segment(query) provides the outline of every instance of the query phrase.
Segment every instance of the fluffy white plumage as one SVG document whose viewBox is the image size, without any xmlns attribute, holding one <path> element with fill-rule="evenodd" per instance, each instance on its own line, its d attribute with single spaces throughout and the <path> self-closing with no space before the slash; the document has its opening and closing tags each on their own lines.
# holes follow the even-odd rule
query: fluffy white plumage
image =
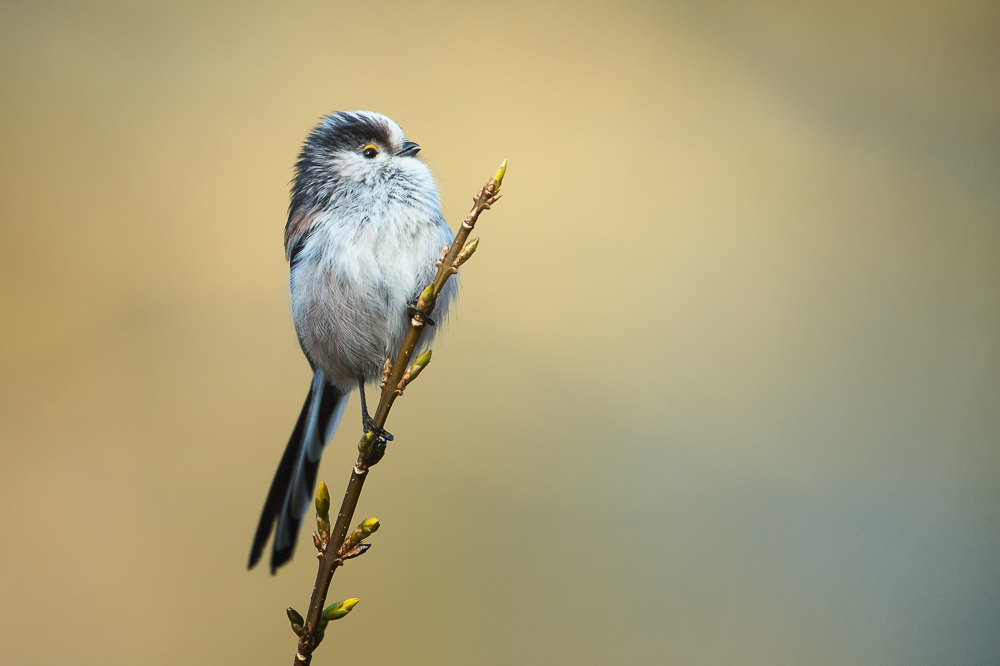
<svg viewBox="0 0 1000 666">
<path fill-rule="evenodd" d="M 382 114 L 360 111 L 335 113 L 324 118 L 308 137 L 299 156 L 285 236 L 286 253 L 289 259 L 293 317 L 300 343 L 315 372 L 307 399 L 269 490 L 251 550 L 249 567 L 258 563 L 272 529 L 276 532 L 271 559 L 272 573 L 291 558 L 303 516 L 310 502 L 322 451 L 337 427 L 349 394 L 361 383 L 378 379 L 386 358 L 394 358 L 410 324 L 410 308 L 423 288 L 432 282 L 442 248 L 453 241 L 453 233 L 442 217 L 436 185 L 426 164 L 415 156 L 420 147 L 408 140 L 399 125 Z M 432 317 L 442 323 L 458 288 L 453 278 L 438 297 Z M 426 327 L 421 342 L 428 345 L 436 327 Z"/>
<path fill-rule="evenodd" d="M 407 139 L 397 124 L 380 114 L 370 114 L 390 126 L 393 147 L 368 160 L 356 151 L 341 151 L 331 158 L 330 168 L 338 173 L 340 188 L 347 196 L 333 197 L 327 206 L 314 214 L 307 238 L 296 255 L 290 274 L 294 323 L 304 352 L 331 382 L 348 390 L 357 385 L 358 379 L 375 380 L 386 358 L 394 356 L 409 325 L 408 305 L 434 277 L 436 261 L 443 247 L 453 241 L 453 234 L 441 215 L 437 189 L 427 164 L 413 156 L 395 156 Z M 453 283 L 438 301 L 434 316 L 443 319 L 455 290 Z M 424 334 L 429 340 L 434 328 Z"/>
</svg>

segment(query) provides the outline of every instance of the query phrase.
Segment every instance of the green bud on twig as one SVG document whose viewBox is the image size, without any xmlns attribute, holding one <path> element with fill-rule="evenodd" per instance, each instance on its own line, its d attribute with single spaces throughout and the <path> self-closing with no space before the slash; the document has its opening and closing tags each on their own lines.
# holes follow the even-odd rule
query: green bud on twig
<svg viewBox="0 0 1000 666">
<path fill-rule="evenodd" d="M 302 616 L 292 607 L 287 607 L 286 612 L 287 616 L 291 624 L 292 629 L 296 634 L 301 636 L 304 631 L 304 626 L 305 622 Z"/>
<path fill-rule="evenodd" d="M 329 511 L 331 502 L 328 488 L 325 483 L 321 481 L 318 487 L 315 502 L 317 517 L 317 528 L 319 535 L 328 534 L 330 531 Z"/>
<path fill-rule="evenodd" d="M 475 252 L 478 246 L 479 241 L 478 237 L 465 245 L 454 261 L 453 266 L 456 269 L 466 262 Z"/>
<path fill-rule="evenodd" d="M 427 350 L 419 355 L 406 370 L 397 388 L 399 394 L 401 395 L 403 391 L 422 371 L 430 362 L 432 355 L 432 350 Z"/>
<path fill-rule="evenodd" d="M 417 357 L 404 374 L 409 375 L 410 381 L 416 378 L 421 371 L 429 364 L 432 356 L 432 350 L 428 350 L 417 356 Z"/>
<path fill-rule="evenodd" d="M 316 630 L 316 637 L 319 642 L 323 639 L 327 625 L 331 621 L 340 619 L 348 614 L 359 601 L 358 597 L 338 602 L 327 607 L 320 616 Z"/>
<path fill-rule="evenodd" d="M 350 542 L 357 543 L 366 538 L 379 529 L 380 524 L 377 518 L 369 518 L 358 525 L 358 526 L 352 533 L 349 538 Z"/>
<path fill-rule="evenodd" d="M 433 285 L 429 285 L 421 292 L 416 305 L 416 309 L 424 313 L 429 314 L 433 308 L 436 298 L 433 287 Z"/>
<path fill-rule="evenodd" d="M 497 190 L 500 188 L 503 178 L 504 178 L 507 166 L 507 160 L 505 159 L 501 165 L 494 174 L 493 179 L 496 185 L 495 186 Z"/>
<path fill-rule="evenodd" d="M 365 537 L 369 536 L 380 528 L 380 522 L 375 517 L 364 520 L 358 527 L 363 531 Z"/>
<path fill-rule="evenodd" d="M 368 432 L 361 437 L 358 448 L 362 458 L 368 458 L 368 457 L 377 438 L 373 432 Z"/>
<path fill-rule="evenodd" d="M 356 597 L 338 602 L 327 607 L 323 612 L 322 619 L 328 622 L 340 619 L 350 613 L 360 600 Z"/>
<path fill-rule="evenodd" d="M 324 481 L 321 481 L 318 486 L 316 498 L 316 510 L 319 515 L 329 519 L 329 510 L 331 502 L 329 491 Z"/>
</svg>

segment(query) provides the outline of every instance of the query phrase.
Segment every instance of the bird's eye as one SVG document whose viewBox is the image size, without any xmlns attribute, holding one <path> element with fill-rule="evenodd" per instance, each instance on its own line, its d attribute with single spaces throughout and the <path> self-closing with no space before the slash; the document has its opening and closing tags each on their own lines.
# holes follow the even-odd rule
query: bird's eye
<svg viewBox="0 0 1000 666">
<path fill-rule="evenodd" d="M 378 149 L 373 145 L 369 144 L 364 148 L 362 152 L 363 156 L 369 159 L 375 158 L 379 153 Z"/>
</svg>

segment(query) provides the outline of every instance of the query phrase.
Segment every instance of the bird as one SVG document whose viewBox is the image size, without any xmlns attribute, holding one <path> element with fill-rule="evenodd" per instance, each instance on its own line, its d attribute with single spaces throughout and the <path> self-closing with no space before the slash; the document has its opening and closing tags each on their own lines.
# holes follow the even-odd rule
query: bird
<svg viewBox="0 0 1000 666">
<path fill-rule="evenodd" d="M 421 146 L 407 138 L 401 127 L 387 116 L 369 111 L 340 111 L 324 116 L 305 139 L 295 165 L 284 237 L 285 256 L 289 264 L 292 313 L 298 341 L 314 373 L 308 394 L 271 484 L 253 540 L 248 569 L 259 563 L 272 530 L 274 534 L 270 563 L 272 575 L 292 558 L 301 524 L 311 500 L 322 452 L 337 428 L 352 390 L 360 389 L 363 429 L 387 440 L 392 436 L 375 427 L 366 407 L 365 384 L 379 379 L 386 359 L 394 358 L 406 334 L 419 293 L 433 280 L 439 255 L 455 238 L 443 216 L 435 180 L 427 164 L 417 156 Z M 442 322 L 458 291 L 455 281 L 450 279 L 436 300 L 433 318 Z M 420 348 L 427 347 L 437 327 L 426 327 Z"/>
</svg>

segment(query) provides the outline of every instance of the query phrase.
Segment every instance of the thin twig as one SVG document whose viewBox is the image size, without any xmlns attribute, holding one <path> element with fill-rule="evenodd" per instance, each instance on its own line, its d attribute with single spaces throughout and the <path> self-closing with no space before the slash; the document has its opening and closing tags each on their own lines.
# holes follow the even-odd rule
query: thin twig
<svg viewBox="0 0 1000 666">
<path fill-rule="evenodd" d="M 289 608 L 289 617 L 299 638 L 294 666 L 309 666 L 313 652 L 323 639 L 326 624 L 321 618 L 332 578 L 337 568 L 347 559 L 363 552 L 358 536 L 360 528 L 348 540 L 348 533 L 369 468 L 381 460 L 386 441 L 376 435 L 384 426 L 394 401 L 431 358 L 429 352 L 421 355 L 411 365 L 410 360 L 433 310 L 435 300 L 448 280 L 476 249 L 478 241 L 467 241 L 480 215 L 500 198 L 499 191 L 506 169 L 505 161 L 492 178 L 480 189 L 474 200 L 474 205 L 458 231 L 453 242 L 437 263 L 438 269 L 433 282 L 420 295 L 406 335 L 394 363 L 387 362 L 383 372 L 380 402 L 373 419 L 374 431 L 363 435 L 359 443 L 359 455 L 353 470 L 333 529 L 320 518 L 320 526 L 314 539 L 318 549 L 319 567 L 305 623 L 301 624 L 302 618 Z M 326 492 L 324 485 L 320 492 Z"/>
</svg>

